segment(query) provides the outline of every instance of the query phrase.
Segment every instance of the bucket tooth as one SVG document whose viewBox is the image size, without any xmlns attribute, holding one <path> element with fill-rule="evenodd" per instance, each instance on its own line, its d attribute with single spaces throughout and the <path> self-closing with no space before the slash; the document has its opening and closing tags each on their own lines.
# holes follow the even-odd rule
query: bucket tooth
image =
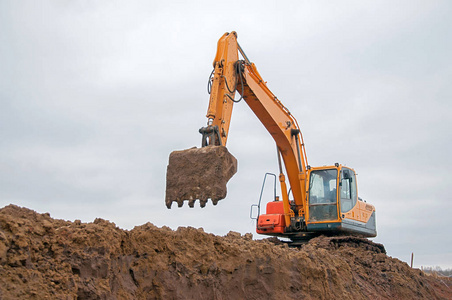
<svg viewBox="0 0 452 300">
<path fill-rule="evenodd" d="M 166 205 L 168 209 L 171 209 L 172 203 L 172 201 L 166 201 Z"/>
<path fill-rule="evenodd" d="M 189 207 L 192 208 L 194 207 L 194 202 L 195 204 L 196 199 L 190 199 L 189 202 Z"/>
<path fill-rule="evenodd" d="M 176 200 L 178 204 L 178 207 L 182 207 L 183 205 L 183 200 L 181 199 L 177 200 Z"/>
<path fill-rule="evenodd" d="M 202 200 L 204 199 L 200 199 L 200 207 L 203 208 L 206 206 L 207 200 L 208 199 Z"/>
</svg>

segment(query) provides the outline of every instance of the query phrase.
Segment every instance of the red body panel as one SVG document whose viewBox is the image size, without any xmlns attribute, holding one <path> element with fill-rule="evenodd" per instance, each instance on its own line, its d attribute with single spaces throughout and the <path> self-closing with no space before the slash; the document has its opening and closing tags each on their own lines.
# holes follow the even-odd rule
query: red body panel
<svg viewBox="0 0 452 300">
<path fill-rule="evenodd" d="M 268 202 L 266 210 L 267 214 L 260 215 L 259 218 L 257 228 L 257 233 L 270 235 L 273 233 L 277 234 L 278 233 L 284 233 L 285 227 L 284 211 L 283 206 L 283 202 L 281 201 Z"/>
</svg>

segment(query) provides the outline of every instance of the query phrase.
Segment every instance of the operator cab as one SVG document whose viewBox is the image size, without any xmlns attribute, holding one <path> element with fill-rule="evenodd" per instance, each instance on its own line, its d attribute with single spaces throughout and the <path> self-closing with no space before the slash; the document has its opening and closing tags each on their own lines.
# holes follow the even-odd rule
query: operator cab
<svg viewBox="0 0 452 300">
<path fill-rule="evenodd" d="M 314 222 L 329 221 L 338 219 L 338 213 L 345 213 L 351 210 L 357 203 L 357 189 L 355 173 L 353 170 L 345 167 L 336 167 L 332 169 L 326 169 L 312 170 L 310 174 L 308 200 L 309 204 L 309 221 Z M 340 211 L 338 208 L 338 203 L 340 203 Z"/>
<path fill-rule="evenodd" d="M 333 166 L 313 168 L 308 169 L 308 196 L 307 230 L 322 232 L 339 231 L 354 234 L 364 235 L 369 237 L 376 236 L 375 209 L 373 206 L 366 203 L 358 198 L 356 175 L 353 169 L 337 164 Z"/>
</svg>

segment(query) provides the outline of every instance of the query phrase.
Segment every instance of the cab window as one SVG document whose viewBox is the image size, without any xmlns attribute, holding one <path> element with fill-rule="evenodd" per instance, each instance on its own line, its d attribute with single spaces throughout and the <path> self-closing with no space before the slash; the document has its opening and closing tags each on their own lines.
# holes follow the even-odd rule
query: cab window
<svg viewBox="0 0 452 300">
<path fill-rule="evenodd" d="M 341 212 L 344 213 L 349 211 L 355 206 L 357 199 L 356 178 L 354 172 L 349 169 L 345 168 L 341 170 L 340 181 L 339 185 L 340 187 L 340 194 Z"/>
</svg>

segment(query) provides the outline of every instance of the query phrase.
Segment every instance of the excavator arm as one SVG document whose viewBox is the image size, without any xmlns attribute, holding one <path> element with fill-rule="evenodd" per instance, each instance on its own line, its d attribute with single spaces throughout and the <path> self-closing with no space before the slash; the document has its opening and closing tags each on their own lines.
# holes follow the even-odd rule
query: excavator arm
<svg viewBox="0 0 452 300">
<path fill-rule="evenodd" d="M 257 70 L 255 64 L 251 63 L 238 43 L 236 32 L 231 32 L 223 35 L 218 42 L 216 55 L 213 63 L 214 69 L 209 81 L 210 97 L 207 115 L 207 126 L 200 129 L 202 136 L 202 147 L 215 146 L 225 146 L 228 138 L 232 111 L 234 103 L 243 99 L 248 105 L 274 139 L 278 150 L 278 155 L 282 157 L 294 199 L 296 212 L 304 216 L 306 193 L 306 167 L 307 163 L 303 139 L 297 122 L 287 109 L 269 89 Z M 283 197 L 287 227 L 290 222 L 289 216 L 295 213 L 291 208 L 288 197 L 287 189 L 281 163 L 280 164 L 280 180 Z M 241 95 L 241 99 L 235 100 L 236 92 Z M 239 52 L 244 59 L 239 61 Z M 212 164 L 216 166 L 223 164 Z"/>
</svg>

